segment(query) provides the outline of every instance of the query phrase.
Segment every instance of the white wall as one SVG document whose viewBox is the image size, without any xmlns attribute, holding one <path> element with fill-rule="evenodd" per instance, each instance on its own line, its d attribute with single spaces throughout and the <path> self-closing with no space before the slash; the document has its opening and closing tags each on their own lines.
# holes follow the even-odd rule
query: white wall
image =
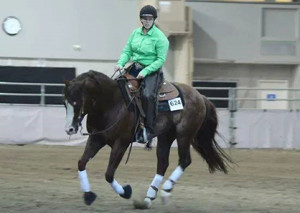
<svg viewBox="0 0 300 213">
<path fill-rule="evenodd" d="M 294 88 L 300 88 L 300 65 L 299 65 L 295 67 L 294 70 L 293 83 L 294 81 Z M 300 90 L 299 92 L 295 92 L 294 97 L 295 98 L 300 99 Z M 300 106 L 300 101 L 296 101 L 298 102 L 295 102 L 295 108 L 296 106 L 299 110 Z"/>
<path fill-rule="evenodd" d="M 193 9 L 194 32 L 195 57 L 202 59 L 226 60 L 238 63 L 299 63 L 300 53 L 300 5 L 254 3 L 220 2 L 212 2 L 188 1 L 187 5 Z M 296 54 L 291 56 L 285 55 L 271 55 L 267 56 L 262 53 L 262 48 L 265 41 L 270 42 L 272 41 L 289 43 L 294 42 L 296 46 Z M 269 11 L 266 16 L 266 9 L 273 9 Z M 273 51 L 275 52 L 280 47 L 276 47 Z"/>
<path fill-rule="evenodd" d="M 8 36 L 0 29 L 0 65 L 29 66 L 75 67 L 78 74 L 93 69 L 103 72 L 109 75 L 113 74 L 113 66 L 118 58 L 132 30 L 138 26 L 138 0 L 63 0 L 42 1 L 38 0 L 11 0 L 1 4 L 0 11 L 0 20 L 11 15 L 19 17 L 24 27 L 18 36 Z M 258 79 L 287 79 L 291 87 L 296 85 L 300 81 L 292 80 L 300 78 L 299 69 L 294 69 L 299 61 L 299 50 L 296 57 L 287 58 L 281 57 L 265 58 L 260 55 L 261 27 L 261 15 L 262 8 L 286 8 L 299 10 L 300 5 L 249 4 L 191 1 L 187 1 L 186 5 L 191 7 L 193 11 L 194 27 L 194 43 L 195 57 L 205 60 L 212 59 L 213 64 L 201 63 L 196 63 L 194 69 L 194 79 L 210 79 L 237 80 L 239 86 L 254 86 Z M 168 80 L 174 80 L 174 56 L 176 39 L 170 37 L 170 49 L 165 68 L 165 75 Z M 215 63 L 214 60 L 228 60 L 233 62 L 231 64 Z M 73 48 L 74 44 L 81 45 L 82 50 L 76 52 Z M 276 61 L 287 65 L 272 65 Z"/>
<path fill-rule="evenodd" d="M 70 138 L 64 131 L 65 119 L 65 111 L 64 107 L 51 107 L 29 106 L 0 106 L 0 144 L 27 144 L 41 142 L 49 144 L 74 145 L 86 143 L 87 137 L 79 134 L 75 135 Z M 299 112 L 279 111 L 269 111 L 265 112 L 261 110 L 254 111 L 244 110 L 236 112 L 236 126 L 238 127 L 236 131 L 236 140 L 238 143 L 235 147 L 242 148 L 273 148 L 296 149 L 300 149 L 300 142 L 299 140 L 300 134 L 299 130 L 300 126 L 300 119 Z M 229 112 L 226 110 L 218 110 L 219 123 L 218 130 L 225 139 L 217 138 L 219 144 L 223 147 L 228 147 L 230 138 L 228 125 L 229 123 Z M 86 132 L 85 127 L 82 132 Z M 82 125 L 85 126 L 84 120 Z"/>
<path fill-rule="evenodd" d="M 294 87 L 296 88 L 300 88 L 300 65 L 296 66 L 295 65 L 294 72 L 294 77 L 293 75 L 294 83 Z"/>
<path fill-rule="evenodd" d="M 282 79 L 287 80 L 291 83 L 294 78 L 294 73 L 295 65 L 266 65 L 244 64 L 197 64 L 195 74 L 194 72 L 195 79 L 210 80 L 210 79 L 232 81 L 236 81 L 238 84 L 238 86 L 249 87 L 257 87 L 257 80 L 266 80 L 264 79 L 280 80 Z M 292 82 L 289 86 L 293 86 Z"/>
<path fill-rule="evenodd" d="M 287 80 L 289 83 L 289 87 L 296 87 L 295 80 L 295 65 L 281 65 L 243 64 L 196 64 L 195 68 L 194 77 L 195 80 L 203 80 L 226 81 L 230 81 L 237 82 L 237 87 L 258 87 L 258 80 Z M 239 98 L 257 98 L 257 91 L 246 91 L 242 90 L 237 93 Z M 238 107 L 243 108 L 255 108 L 257 104 L 253 101 L 241 101 L 238 103 Z"/>
<path fill-rule="evenodd" d="M 1 4 L 0 11 L 0 21 L 9 16 L 15 16 L 19 18 L 22 23 L 23 27 L 19 35 L 13 36 L 8 36 L 0 28 L 0 66 L 41 66 L 64 67 L 75 67 L 77 75 L 92 69 L 102 72 L 110 76 L 113 74 L 113 68 L 121 53 L 132 30 L 139 26 L 138 17 L 138 0 L 62 0 L 41 1 L 39 0 L 11 0 Z M 168 61 L 166 62 L 165 75 L 166 79 L 170 80 L 174 80 L 173 65 L 173 51 L 171 46 Z M 73 49 L 73 45 L 81 45 L 81 51 L 77 51 Z"/>
<path fill-rule="evenodd" d="M 23 27 L 19 35 L 13 36 L 8 36 L 0 29 L 0 57 L 6 57 L 13 58 L 17 57 L 24 58 L 80 59 L 111 60 L 116 60 L 119 56 L 121 50 L 125 44 L 129 35 L 133 29 L 137 27 L 137 21 L 138 13 L 136 0 L 70 0 L 53 0 L 49 1 L 33 0 L 12 0 L 8 1 L 2 1 L 0 9 L 0 21 L 9 16 L 15 16 L 19 18 Z M 73 45 L 81 45 L 82 51 L 74 51 Z"/>
<path fill-rule="evenodd" d="M 288 87 L 299 87 L 300 77 L 300 72 L 299 68 L 300 60 L 300 4 L 281 4 L 223 2 L 195 1 L 187 0 L 187 5 L 193 9 L 194 32 L 194 55 L 195 59 L 194 74 L 194 79 L 222 81 L 236 81 L 238 87 L 257 87 L 258 80 L 288 80 Z M 276 51 L 283 51 L 284 48 L 275 48 L 271 55 L 264 55 L 262 49 L 265 42 L 272 42 L 295 43 L 296 47 L 295 55 L 277 55 Z M 238 92 L 238 97 L 243 98 L 256 98 L 257 92 L 245 91 Z M 244 101 L 239 103 L 239 107 L 256 107 L 255 102 Z M 271 13 L 266 14 L 266 10 Z"/>
<path fill-rule="evenodd" d="M 53 0 L 49 1 L 31 0 L 11 0 L 2 2 L 0 9 L 0 20 L 4 20 L 7 16 L 15 16 L 19 18 L 22 23 L 22 30 L 17 36 L 7 36 L 1 28 L 0 33 L 0 65 L 7 66 L 40 66 L 63 67 L 75 67 L 77 75 L 92 69 L 105 73 L 110 76 L 113 72 L 113 67 L 119 56 L 132 30 L 138 26 L 137 17 L 138 17 L 137 0 L 112 0 L 108 1 L 104 0 Z M 73 45 L 80 45 L 81 51 L 74 50 Z"/>
</svg>

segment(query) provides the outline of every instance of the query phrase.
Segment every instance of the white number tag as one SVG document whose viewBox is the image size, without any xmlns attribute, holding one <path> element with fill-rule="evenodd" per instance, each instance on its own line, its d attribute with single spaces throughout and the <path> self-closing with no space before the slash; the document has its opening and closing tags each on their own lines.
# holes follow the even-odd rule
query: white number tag
<svg viewBox="0 0 300 213">
<path fill-rule="evenodd" d="M 169 106 L 171 111 L 182 110 L 183 108 L 182 102 L 181 98 L 177 98 L 169 100 L 168 99 Z"/>
</svg>

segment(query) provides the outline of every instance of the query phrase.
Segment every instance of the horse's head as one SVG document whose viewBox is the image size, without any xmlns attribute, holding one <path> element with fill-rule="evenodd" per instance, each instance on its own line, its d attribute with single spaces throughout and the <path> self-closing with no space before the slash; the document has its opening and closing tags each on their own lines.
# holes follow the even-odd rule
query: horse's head
<svg viewBox="0 0 300 213">
<path fill-rule="evenodd" d="M 112 106 L 107 104 L 108 100 L 110 100 L 114 90 L 109 90 L 109 88 L 117 88 L 116 82 L 105 75 L 101 73 L 94 71 L 89 71 L 89 72 L 81 74 L 71 81 L 66 81 L 64 89 L 64 95 L 67 119 L 65 130 L 68 135 L 76 134 L 78 130 L 85 115 L 90 113 L 95 112 L 95 109 L 100 110 L 105 107 L 107 108 Z M 116 87 L 112 87 L 113 84 Z"/>
<path fill-rule="evenodd" d="M 64 102 L 66 110 L 66 119 L 65 132 L 69 135 L 71 135 L 76 134 L 79 128 L 84 117 L 87 113 L 85 109 L 84 97 L 82 88 L 84 83 L 80 82 L 72 81 L 70 82 L 65 82 L 64 95 L 65 102 Z"/>
</svg>

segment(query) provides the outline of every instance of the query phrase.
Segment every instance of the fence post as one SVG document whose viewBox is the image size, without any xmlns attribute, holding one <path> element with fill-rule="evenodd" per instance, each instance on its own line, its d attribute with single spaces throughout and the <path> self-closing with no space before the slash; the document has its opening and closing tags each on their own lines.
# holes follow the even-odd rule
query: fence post
<svg viewBox="0 0 300 213">
<path fill-rule="evenodd" d="M 41 106 L 45 106 L 45 85 L 42 84 L 41 87 L 41 91 L 40 89 L 41 93 L 40 104 Z"/>
<path fill-rule="evenodd" d="M 229 143 L 231 147 L 237 144 L 236 139 L 236 130 L 237 128 L 235 124 L 235 112 L 237 111 L 236 94 L 236 89 L 234 88 L 229 88 L 228 93 L 229 91 L 229 107 L 228 107 L 230 115 L 229 120 L 229 134 L 230 136 Z"/>
</svg>

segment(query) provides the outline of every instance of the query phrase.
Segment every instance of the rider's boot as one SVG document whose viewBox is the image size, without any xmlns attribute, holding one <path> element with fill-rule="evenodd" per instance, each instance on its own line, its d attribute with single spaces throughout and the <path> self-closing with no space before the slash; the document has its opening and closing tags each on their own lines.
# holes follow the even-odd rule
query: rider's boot
<svg viewBox="0 0 300 213">
<path fill-rule="evenodd" d="M 143 127 L 145 128 L 141 129 L 140 130 L 137 135 L 136 140 L 137 142 L 145 144 L 146 143 L 151 143 L 152 139 L 156 136 L 155 135 L 152 129 L 150 128 Z"/>
</svg>

